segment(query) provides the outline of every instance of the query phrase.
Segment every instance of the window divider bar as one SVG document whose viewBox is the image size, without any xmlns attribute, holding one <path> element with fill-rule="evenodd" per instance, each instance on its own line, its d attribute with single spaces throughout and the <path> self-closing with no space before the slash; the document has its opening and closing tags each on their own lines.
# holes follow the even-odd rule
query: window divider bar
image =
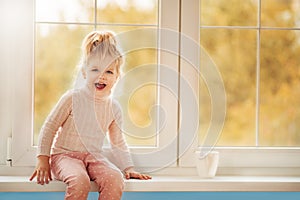
<svg viewBox="0 0 300 200">
<path fill-rule="evenodd" d="M 200 26 L 201 29 L 244 29 L 249 30 L 253 29 L 268 30 L 298 30 L 299 32 L 300 28 L 300 27 L 262 27 L 260 23 L 260 21 L 258 26 L 216 26 L 218 25 L 212 26 Z"/>
<path fill-rule="evenodd" d="M 179 11 L 178 20 L 178 28 L 180 33 L 178 39 L 178 77 L 178 86 L 177 84 L 178 92 L 178 98 L 179 100 L 177 104 L 178 115 L 177 120 L 177 138 L 178 136 L 177 145 L 177 160 L 176 162 L 177 166 L 180 166 L 180 159 L 179 161 L 180 153 L 180 140 L 181 136 L 179 132 L 180 130 L 180 125 L 181 117 L 180 119 L 181 113 L 180 107 L 181 95 L 181 89 L 180 91 L 181 81 L 180 77 L 181 75 L 181 45 L 182 39 L 181 41 L 182 27 L 182 0 L 179 0 L 179 6 L 178 13 Z"/>
<path fill-rule="evenodd" d="M 92 25 L 97 26 L 101 25 L 110 26 L 132 26 L 149 27 L 158 27 L 158 25 L 154 24 L 138 24 L 122 23 L 102 23 L 80 22 L 59 22 L 43 21 L 37 21 L 34 23 L 39 24 L 44 24 L 61 25 Z"/>
<path fill-rule="evenodd" d="M 259 147 L 259 136 L 260 118 L 260 55 L 261 33 L 261 0 L 259 1 L 258 16 L 258 27 L 259 27 L 257 31 L 257 45 L 256 64 L 256 103 L 255 120 L 255 146 L 258 147 Z"/>
<path fill-rule="evenodd" d="M 95 5 L 93 6 L 95 6 L 94 13 L 94 29 L 97 30 L 97 1 L 99 0 L 93 0 L 95 1 Z"/>
</svg>

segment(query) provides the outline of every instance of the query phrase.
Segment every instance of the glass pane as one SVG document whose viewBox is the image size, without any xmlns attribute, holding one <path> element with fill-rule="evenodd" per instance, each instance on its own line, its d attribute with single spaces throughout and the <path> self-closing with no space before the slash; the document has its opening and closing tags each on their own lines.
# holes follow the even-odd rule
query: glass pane
<svg viewBox="0 0 300 200">
<path fill-rule="evenodd" d="M 147 24 L 158 25 L 158 0 L 142 0 L 144 1 L 136 0 L 127 0 L 123 1 L 115 0 L 97 0 L 97 23 L 118 23 L 141 24 Z"/>
<path fill-rule="evenodd" d="M 93 30 L 93 26 L 72 26 L 70 27 L 66 25 L 37 25 L 36 28 L 35 53 L 35 78 L 34 111 L 34 140 L 36 145 L 38 134 L 43 123 L 52 108 L 64 92 L 72 88 L 74 79 L 76 75 L 76 67 L 80 58 L 80 47 L 82 39 L 87 33 Z"/>
<path fill-rule="evenodd" d="M 95 4 L 93 0 L 35 0 L 36 21 L 43 22 L 93 22 L 94 20 L 94 13 L 95 13 L 93 8 Z"/>
<path fill-rule="evenodd" d="M 209 25 L 208 26 L 257 26 L 258 6 L 258 0 L 201 0 L 201 10 L 200 12 L 201 18 L 200 24 L 203 26 Z"/>
<path fill-rule="evenodd" d="M 201 29 L 201 44 L 218 68 L 224 82 L 227 99 L 227 107 L 225 124 L 220 138 L 217 144 L 219 146 L 255 146 L 255 120 L 256 74 L 256 31 L 252 30 L 244 30 L 236 29 L 232 30 L 228 29 Z M 201 87 L 203 92 L 200 97 L 200 106 L 201 110 L 200 117 L 201 121 L 205 125 L 199 124 L 204 127 L 200 131 L 200 138 L 204 138 L 209 124 L 211 111 L 208 107 L 210 106 L 209 95 L 202 82 L 200 86 L 200 94 L 201 92 Z"/>
<path fill-rule="evenodd" d="M 300 14 L 300 1 L 298 0 L 261 0 L 261 24 L 262 26 L 273 27 L 300 27 L 300 20 L 299 22 Z"/>
<path fill-rule="evenodd" d="M 300 61 L 299 57 L 300 53 L 300 31 L 270 31 L 265 30 L 261 32 L 261 89 L 260 93 L 261 97 L 260 114 L 260 135 L 259 140 L 261 146 L 300 146 L 300 65 Z"/>
</svg>

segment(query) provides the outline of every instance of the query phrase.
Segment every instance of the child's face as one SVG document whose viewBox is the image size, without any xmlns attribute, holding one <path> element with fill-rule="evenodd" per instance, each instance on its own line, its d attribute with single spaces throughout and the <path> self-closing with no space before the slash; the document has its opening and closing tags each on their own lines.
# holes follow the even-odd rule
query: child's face
<svg viewBox="0 0 300 200">
<path fill-rule="evenodd" d="M 111 92 L 111 90 L 118 78 L 118 73 L 115 64 L 111 62 L 112 58 L 104 58 L 104 59 L 100 61 L 95 59 L 90 60 L 86 69 L 86 75 L 87 83 L 88 87 L 94 91 L 95 91 L 95 95 L 100 96 L 98 97 L 104 96 L 108 96 Z"/>
</svg>

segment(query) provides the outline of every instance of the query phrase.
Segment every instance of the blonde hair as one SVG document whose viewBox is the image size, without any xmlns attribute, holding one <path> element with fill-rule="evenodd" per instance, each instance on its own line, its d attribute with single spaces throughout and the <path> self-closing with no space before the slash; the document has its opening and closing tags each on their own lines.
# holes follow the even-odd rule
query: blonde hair
<svg viewBox="0 0 300 200">
<path fill-rule="evenodd" d="M 110 56 L 113 58 L 113 62 L 116 68 L 117 74 L 120 75 L 120 66 L 121 66 L 123 62 L 123 58 L 120 52 L 117 47 L 117 43 L 115 37 L 113 33 L 109 31 L 102 31 L 104 32 L 96 31 L 91 31 L 83 40 L 81 48 L 82 50 L 82 55 L 80 65 L 81 71 L 84 77 L 85 77 L 85 73 L 84 69 L 88 64 L 90 59 L 96 57 L 100 60 L 104 59 L 106 56 Z"/>
</svg>

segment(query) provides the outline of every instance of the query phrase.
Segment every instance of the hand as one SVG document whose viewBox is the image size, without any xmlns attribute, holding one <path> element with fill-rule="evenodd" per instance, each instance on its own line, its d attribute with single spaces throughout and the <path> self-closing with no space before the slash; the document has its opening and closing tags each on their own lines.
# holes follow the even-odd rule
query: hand
<svg viewBox="0 0 300 200">
<path fill-rule="evenodd" d="M 37 178 L 37 183 L 43 185 L 46 183 L 47 184 L 50 182 L 48 181 L 52 181 L 51 172 L 50 170 L 49 157 L 47 156 L 40 155 L 42 156 L 38 156 L 38 160 L 37 165 L 34 171 L 29 180 L 32 181 L 36 176 Z"/>
<path fill-rule="evenodd" d="M 127 169 L 124 171 L 125 177 L 127 180 L 131 178 L 135 179 L 146 180 L 152 179 L 152 177 L 148 175 L 144 174 L 142 174 L 133 170 L 133 168 L 128 168 L 130 169 Z"/>
</svg>

